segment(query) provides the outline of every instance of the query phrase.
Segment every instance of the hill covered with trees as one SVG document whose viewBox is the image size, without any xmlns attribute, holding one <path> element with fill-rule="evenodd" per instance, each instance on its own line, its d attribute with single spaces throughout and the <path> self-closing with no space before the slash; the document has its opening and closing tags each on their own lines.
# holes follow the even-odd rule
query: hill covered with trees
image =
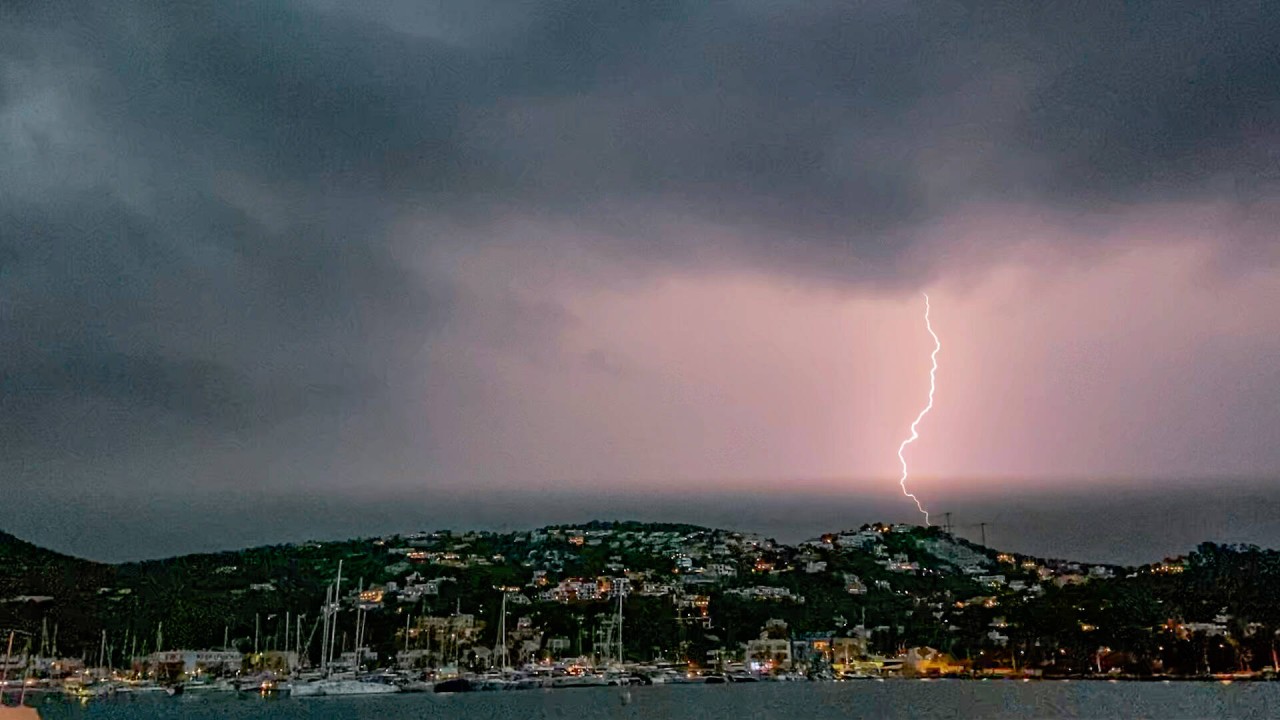
<svg viewBox="0 0 1280 720">
<path fill-rule="evenodd" d="M 1105 673 L 1198 675 L 1275 667 L 1280 616 L 1280 553 L 1255 547 L 1203 544 L 1186 556 L 1137 567 L 1096 565 L 998 552 L 929 527 L 869 525 L 792 546 L 747 533 L 685 525 L 596 522 L 510 533 L 440 531 L 333 542 L 313 542 L 110 565 L 76 559 L 0 534 L 0 626 L 25 632 L 32 652 L 95 659 L 105 655 L 116 667 L 155 649 L 233 646 L 245 652 L 303 648 L 303 656 L 318 657 L 314 630 L 325 594 L 342 561 L 344 608 L 362 610 L 370 662 L 391 662 L 398 651 L 423 649 L 418 663 L 444 663 L 446 650 L 431 639 L 444 618 L 469 617 L 463 648 L 455 631 L 455 657 L 481 662 L 497 644 L 502 597 L 507 596 L 507 646 L 522 659 L 599 653 L 622 596 L 627 659 L 708 662 L 712 657 L 741 657 L 748 641 L 764 636 L 856 638 L 865 654 L 892 656 L 919 645 L 939 649 L 975 667 L 1022 667 L 1049 674 Z M 338 625 L 345 649 L 352 648 L 357 613 L 343 612 Z"/>
</svg>

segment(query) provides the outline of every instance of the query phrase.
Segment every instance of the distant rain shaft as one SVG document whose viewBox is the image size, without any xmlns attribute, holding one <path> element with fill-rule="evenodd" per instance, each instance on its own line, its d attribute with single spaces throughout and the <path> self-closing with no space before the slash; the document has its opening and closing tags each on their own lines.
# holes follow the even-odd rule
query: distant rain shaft
<svg viewBox="0 0 1280 720">
<path fill-rule="evenodd" d="M 937 355 L 941 348 L 941 343 L 930 322 L 930 302 L 927 293 L 924 294 L 925 304 L 924 320 L 926 328 L 935 343 L 931 356 L 931 366 L 929 378 L 929 391 L 927 404 L 920 412 L 910 426 L 910 436 L 901 443 L 898 449 L 898 455 L 902 468 L 902 472 L 899 483 L 904 495 L 914 501 L 918 510 L 924 515 L 926 526 L 930 524 L 929 513 L 914 494 L 908 491 L 906 484 L 908 476 L 908 466 L 903 452 L 907 446 L 919 438 L 917 426 L 933 406 L 934 395 L 936 387 Z"/>
</svg>

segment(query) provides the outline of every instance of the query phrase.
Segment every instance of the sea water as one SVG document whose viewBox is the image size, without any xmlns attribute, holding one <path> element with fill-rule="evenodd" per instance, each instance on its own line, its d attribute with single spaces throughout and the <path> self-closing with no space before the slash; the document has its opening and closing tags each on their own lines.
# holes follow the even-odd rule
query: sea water
<svg viewBox="0 0 1280 720">
<path fill-rule="evenodd" d="M 449 695 L 427 693 L 337 698 L 262 697 L 249 694 L 119 698 L 84 703 L 51 698 L 38 704 L 45 720 L 177 719 L 240 720 L 338 719 L 507 718 L 522 720 L 676 718 L 707 720 L 895 718 L 1261 718 L 1280 718 L 1280 682 L 1223 683 L 1207 682 L 1005 681 L 918 681 L 896 680 L 835 683 L 760 683 L 706 686 L 692 685 L 593 688 L 469 693 Z"/>
</svg>

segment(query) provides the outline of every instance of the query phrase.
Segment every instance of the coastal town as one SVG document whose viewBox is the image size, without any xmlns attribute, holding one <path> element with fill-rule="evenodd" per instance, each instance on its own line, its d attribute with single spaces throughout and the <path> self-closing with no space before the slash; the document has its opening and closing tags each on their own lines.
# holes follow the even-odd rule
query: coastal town
<svg viewBox="0 0 1280 720">
<path fill-rule="evenodd" d="M 0 641 L 5 641 L 1 681 L 8 692 L 102 697 L 131 693 L 238 691 L 308 695 L 557 688 L 605 685 L 924 678 L 1271 679 L 1275 678 L 1280 560 L 1274 551 L 1204 544 L 1188 555 L 1134 568 L 1055 560 L 997 551 L 933 527 L 875 523 L 790 545 L 749 533 L 684 525 L 597 522 L 517 532 L 435 531 L 335 542 L 314 542 L 111 566 L 75 560 L 6 537 Z"/>
</svg>

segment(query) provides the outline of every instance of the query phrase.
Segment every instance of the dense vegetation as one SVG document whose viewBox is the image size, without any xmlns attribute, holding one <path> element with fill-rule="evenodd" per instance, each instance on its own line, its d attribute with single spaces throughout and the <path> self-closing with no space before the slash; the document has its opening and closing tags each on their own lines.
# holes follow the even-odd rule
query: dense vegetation
<svg viewBox="0 0 1280 720">
<path fill-rule="evenodd" d="M 481 624 L 474 647 L 494 647 L 502 587 L 519 587 L 530 601 L 510 608 L 511 625 L 522 616 L 540 639 L 567 638 L 569 654 L 586 653 L 617 607 L 611 601 L 559 602 L 539 599 L 534 572 L 541 571 L 552 585 L 561 578 L 638 574 L 676 589 L 676 599 L 704 593 L 709 599 L 707 620 L 690 622 L 698 613 L 668 595 L 644 596 L 637 590 L 625 599 L 625 646 L 629 657 L 705 660 L 716 648 L 738 651 L 771 621 L 782 620 L 793 638 L 815 633 L 869 636 L 869 652 L 891 655 L 913 646 L 935 647 L 976 666 L 1035 667 L 1050 675 L 1101 672 L 1200 674 L 1252 670 L 1274 665 L 1280 620 L 1280 552 L 1258 548 L 1204 544 L 1179 561 L 1093 573 L 1075 564 L 995 553 L 929 527 L 883 533 L 880 550 L 816 543 L 795 547 L 768 541 L 735 545 L 734 556 L 716 561 L 737 573 L 713 583 L 682 587 L 672 561 L 686 547 L 708 546 L 736 534 L 683 525 L 599 523 L 568 529 L 549 528 L 535 533 L 451 533 L 267 547 L 108 566 L 59 555 L 0 533 L 0 627 L 19 630 L 31 649 L 93 659 L 106 653 L 116 665 L 156 648 L 235 646 L 243 651 L 277 649 L 286 641 L 285 617 L 293 618 L 290 647 L 300 614 L 310 656 L 320 651 L 315 626 L 325 590 L 342 560 L 345 589 L 403 582 L 409 573 L 440 580 L 438 593 L 410 603 L 389 591 L 368 618 L 367 643 L 384 662 L 403 646 L 406 618 L 472 613 Z M 938 547 L 972 551 L 1004 578 L 996 587 L 960 570 Z M 752 599 L 731 591 L 754 586 L 785 588 L 804 602 Z M 644 537 L 646 533 L 672 533 L 684 544 L 674 550 L 616 538 Z M 409 545 L 434 552 L 456 550 L 453 561 L 408 561 L 403 551 Z M 354 613 L 345 612 L 338 631 L 346 648 L 354 634 Z M 909 572 L 886 567 L 886 555 L 916 563 Z M 573 532 L 593 532 L 605 538 L 596 545 L 573 540 Z M 857 578 L 866 592 L 849 592 L 849 578 Z"/>
</svg>

